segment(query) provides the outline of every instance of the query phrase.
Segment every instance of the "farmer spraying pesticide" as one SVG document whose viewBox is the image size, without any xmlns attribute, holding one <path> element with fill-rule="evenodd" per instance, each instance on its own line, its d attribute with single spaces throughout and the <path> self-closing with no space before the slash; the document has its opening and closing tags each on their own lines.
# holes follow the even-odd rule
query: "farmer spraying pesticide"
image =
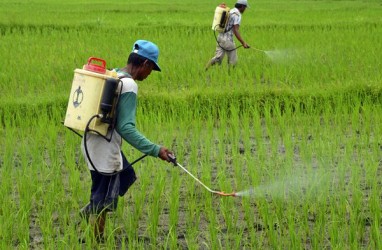
<svg viewBox="0 0 382 250">
<path fill-rule="evenodd" d="M 158 47 L 154 43 L 143 40 L 137 40 L 134 45 L 125 67 L 114 69 L 110 71 L 106 69 L 106 61 L 100 58 L 90 57 L 87 64 L 81 69 L 76 69 L 73 81 L 64 125 L 82 138 L 81 148 L 90 173 L 92 183 L 89 203 L 80 210 L 81 217 L 89 222 L 94 230 L 94 235 L 97 240 L 104 240 L 104 235 L 107 213 L 117 209 L 118 197 L 125 194 L 136 179 L 135 172 L 132 165 L 148 155 L 170 162 L 179 167 L 187 173 L 211 193 L 221 196 L 237 196 L 236 193 L 228 193 L 213 190 L 208 187 L 177 162 L 174 154 L 165 147 L 153 143 L 138 131 L 135 126 L 135 121 L 138 87 L 136 81 L 144 81 L 153 70 L 160 71 L 157 61 L 159 53 Z M 130 163 L 121 150 L 123 140 L 143 153 L 143 156 Z M 77 131 L 84 132 L 82 137 Z M 94 62 L 102 63 L 100 66 Z"/>
<path fill-rule="evenodd" d="M 135 182 L 136 178 L 134 170 L 128 162 L 121 150 L 122 139 L 146 155 L 160 158 L 166 161 L 170 161 L 169 156 L 173 154 L 165 147 L 156 144 L 152 142 L 139 132 L 135 126 L 138 86 L 135 81 L 142 81 L 148 77 L 153 70 L 157 71 L 161 71 L 157 63 L 159 52 L 158 48 L 154 43 L 143 40 L 139 40 L 134 43 L 133 49 L 129 56 L 126 67 L 115 70 L 120 81 L 120 94 L 115 112 L 115 129 L 109 130 L 108 141 L 98 133 L 85 133 L 82 142 L 82 151 L 90 171 L 92 182 L 90 200 L 89 204 L 82 208 L 80 212 L 81 216 L 86 219 L 92 218 L 96 217 L 95 222 L 93 219 L 95 236 L 98 240 L 103 237 L 106 217 L 106 213 L 116 209 L 118 201 L 118 196 L 123 196 L 131 185 Z"/>
<path fill-rule="evenodd" d="M 215 63 L 221 64 L 225 55 L 227 54 L 228 60 L 229 65 L 235 66 L 237 62 L 237 48 L 234 41 L 234 35 L 244 48 L 251 48 L 244 40 L 241 36 L 239 31 L 241 20 L 242 15 L 248 6 L 247 0 L 238 0 L 235 5 L 235 7 L 231 10 L 223 4 L 219 5 L 216 10 L 212 30 L 220 32 L 216 40 L 217 44 L 216 48 L 215 55 L 207 64 L 205 68 L 207 71 L 210 66 L 217 64 Z M 216 15 L 220 16 L 217 18 L 220 20 L 216 20 Z M 218 13 L 221 9 L 222 13 Z"/>
</svg>

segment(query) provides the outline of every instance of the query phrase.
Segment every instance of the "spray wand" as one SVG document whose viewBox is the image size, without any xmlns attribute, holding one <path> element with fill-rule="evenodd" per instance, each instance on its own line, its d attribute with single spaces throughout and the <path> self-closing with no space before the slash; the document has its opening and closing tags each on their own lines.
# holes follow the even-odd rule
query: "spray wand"
<svg viewBox="0 0 382 250">
<path fill-rule="evenodd" d="M 227 193 L 220 191 L 216 191 L 211 189 L 202 182 L 192 174 L 185 168 L 180 164 L 177 161 L 175 156 L 171 154 L 169 154 L 168 157 L 170 162 L 174 164 L 174 166 L 178 166 L 179 167 L 192 177 L 194 179 L 206 189 L 210 192 L 214 194 L 216 194 L 222 196 L 237 196 L 235 192 L 231 193 Z"/>
<path fill-rule="evenodd" d="M 254 47 L 251 47 L 249 48 L 260 52 L 266 53 L 266 51 L 261 49 L 258 49 Z"/>
</svg>

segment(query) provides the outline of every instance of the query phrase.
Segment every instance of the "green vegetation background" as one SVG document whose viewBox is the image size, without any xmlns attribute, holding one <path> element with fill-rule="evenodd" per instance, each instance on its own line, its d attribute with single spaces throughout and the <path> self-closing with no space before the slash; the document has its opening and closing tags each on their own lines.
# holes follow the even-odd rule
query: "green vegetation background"
<svg viewBox="0 0 382 250">
<path fill-rule="evenodd" d="M 271 60 L 266 54 L 253 49 L 238 48 L 239 64 L 235 70 L 228 72 L 225 60 L 223 65 L 205 72 L 203 67 L 214 54 L 215 40 L 211 25 L 215 8 L 221 1 L 112 1 L 1 1 L 0 2 L 0 48 L 1 60 L 0 83 L 0 111 L 3 117 L 5 111 L 30 112 L 45 107 L 59 106 L 64 114 L 74 69 L 82 67 L 90 56 L 106 59 L 108 68 L 124 66 L 134 40 L 141 39 L 151 40 L 159 45 L 162 73 L 154 73 L 140 87 L 140 105 L 147 109 L 152 101 L 175 107 L 181 102 L 194 102 L 195 98 L 201 103 L 214 106 L 229 96 L 235 99 L 251 99 L 256 106 L 266 100 L 271 101 L 276 97 L 298 99 L 313 105 L 312 110 L 324 101 L 331 101 L 340 95 L 346 98 L 370 98 L 372 102 L 380 103 L 382 74 L 381 68 L 382 42 L 382 5 L 380 1 L 250 1 L 250 7 L 243 15 L 241 31 L 244 38 L 252 47 L 274 53 L 276 60 Z M 233 6 L 234 1 L 227 1 L 228 6 Z"/>
<path fill-rule="evenodd" d="M 209 186 L 225 191 L 252 188 L 270 190 L 275 198 L 270 200 L 263 196 L 252 199 L 215 199 L 186 174 L 154 159 L 145 159 L 142 167 L 135 165 L 139 181 L 127 198 L 122 200 L 114 220 L 116 224 L 109 227 L 107 248 L 138 249 L 179 248 L 196 249 L 210 246 L 214 248 L 250 249 L 279 248 L 300 249 L 304 248 L 353 249 L 381 249 L 381 182 L 381 104 L 382 6 L 380 1 L 259 1 L 249 0 L 251 7 L 243 14 L 242 35 L 251 46 L 268 52 L 239 48 L 239 65 L 229 72 L 226 63 L 205 72 L 204 66 L 214 53 L 215 41 L 211 26 L 215 8 L 220 1 L 183 0 L 173 1 L 100 1 L 62 0 L 51 1 L 25 0 L 0 0 L 0 136 L 0 195 L 3 199 L 0 209 L 0 248 L 38 249 L 75 248 L 81 235 L 90 240 L 88 225 L 84 222 L 77 227 L 78 210 L 88 201 L 90 178 L 79 149 L 80 139 L 60 123 L 64 118 L 74 71 L 84 65 L 90 56 L 105 58 L 108 68 L 124 66 L 134 40 L 147 39 L 159 44 L 161 73 L 154 72 L 148 79 L 140 84 L 138 126 L 150 139 L 172 148 L 182 163 Z M 299 173 L 307 174 L 311 189 L 297 200 L 284 196 L 284 188 L 273 183 L 289 176 L 297 177 Z M 124 143 L 124 150 L 131 160 L 138 158 L 141 154 Z M 141 242 L 141 234 L 149 240 Z M 232 7 L 234 0 L 227 2 Z"/>
</svg>

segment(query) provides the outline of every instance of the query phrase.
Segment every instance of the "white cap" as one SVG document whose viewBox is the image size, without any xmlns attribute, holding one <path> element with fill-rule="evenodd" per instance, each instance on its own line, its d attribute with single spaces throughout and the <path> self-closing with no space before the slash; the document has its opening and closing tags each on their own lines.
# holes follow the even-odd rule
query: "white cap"
<svg viewBox="0 0 382 250">
<path fill-rule="evenodd" d="M 246 5 L 244 6 L 249 7 L 247 0 L 237 0 L 236 4 L 237 2 L 237 4 Z"/>
</svg>

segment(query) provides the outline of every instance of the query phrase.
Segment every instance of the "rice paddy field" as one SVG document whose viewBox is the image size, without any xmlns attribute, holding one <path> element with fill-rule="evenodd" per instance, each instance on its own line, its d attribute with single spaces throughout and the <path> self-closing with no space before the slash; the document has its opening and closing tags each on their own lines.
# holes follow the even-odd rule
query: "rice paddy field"
<svg viewBox="0 0 382 250">
<path fill-rule="evenodd" d="M 249 1 L 250 7 L 244 12 L 240 32 L 251 49 L 237 49 L 239 60 L 236 68 L 228 68 L 226 60 L 220 65 L 205 71 L 204 66 L 213 57 L 216 44 L 211 26 L 215 9 L 220 1 L 184 0 L 105 1 L 73 0 L 0 0 L 0 123 L 0 223 L 0 249 L 382 249 L 382 243 L 382 20 L 382 3 L 376 0 L 335 1 L 331 0 L 285 0 Z M 63 125 L 74 69 L 81 68 L 91 56 L 105 59 L 108 68 L 123 67 L 134 43 L 138 39 L 151 40 L 159 46 L 161 73 L 153 72 L 146 81 L 139 82 L 137 128 L 150 139 L 173 150 L 179 163 L 212 189 L 238 193 L 239 197 L 220 197 L 212 194 L 180 168 L 154 158 L 148 157 L 134 165 L 138 179 L 125 196 L 120 198 L 118 209 L 107 221 L 105 241 L 100 244 L 95 240 L 89 225 L 80 219 L 78 212 L 89 200 L 91 179 L 80 150 L 80 138 Z M 143 155 L 125 142 L 122 149 L 130 161 Z M 231 8 L 236 1 L 225 1 Z"/>
</svg>

